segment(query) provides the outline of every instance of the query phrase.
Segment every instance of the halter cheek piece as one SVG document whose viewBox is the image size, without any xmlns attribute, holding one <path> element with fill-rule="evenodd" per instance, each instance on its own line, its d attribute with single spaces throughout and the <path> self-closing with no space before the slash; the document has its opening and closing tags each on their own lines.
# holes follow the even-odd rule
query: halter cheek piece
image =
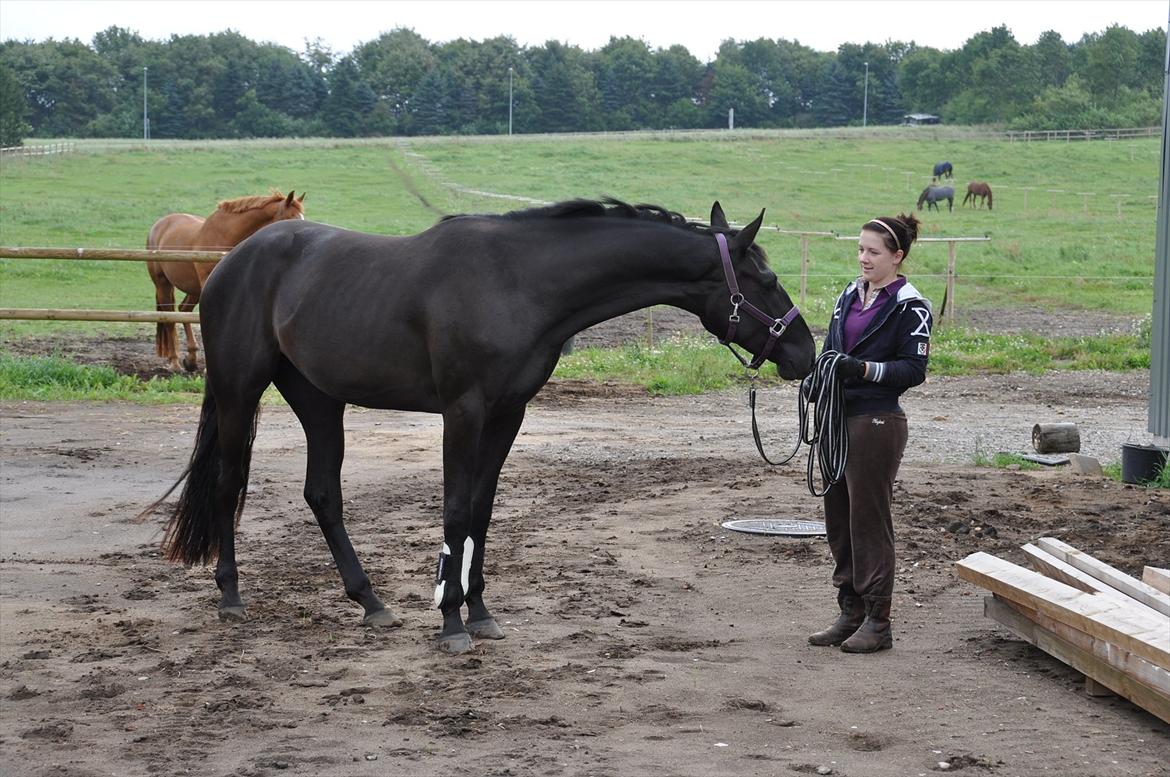
<svg viewBox="0 0 1170 777">
<path fill-rule="evenodd" d="M 794 305 L 782 318 L 773 318 L 746 300 L 740 291 L 728 249 L 726 235 L 717 232 L 715 236 L 718 246 L 732 306 L 727 333 L 719 342 L 727 346 L 740 362 L 748 369 L 757 370 L 764 364 L 778 340 L 799 314 L 799 308 Z M 741 308 L 751 316 L 767 326 L 769 330 L 769 338 L 764 348 L 750 362 L 736 351 L 732 343 L 740 317 L 739 312 Z"/>
</svg>

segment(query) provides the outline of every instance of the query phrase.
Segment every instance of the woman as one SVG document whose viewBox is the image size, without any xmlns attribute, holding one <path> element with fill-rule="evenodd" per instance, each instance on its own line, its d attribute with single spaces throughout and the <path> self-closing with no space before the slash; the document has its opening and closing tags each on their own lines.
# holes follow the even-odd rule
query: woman
<svg viewBox="0 0 1170 777">
<path fill-rule="evenodd" d="M 899 273 L 917 236 L 920 223 L 914 215 L 875 218 L 862 226 L 857 249 L 861 275 L 849 284 L 837 300 L 823 349 L 843 353 L 837 364 L 837 377 L 844 381 L 845 412 L 849 443 L 844 479 L 833 486 L 824 497 L 827 536 L 835 564 L 833 583 L 838 590 L 839 617 L 830 627 L 808 637 L 812 645 L 837 646 L 846 652 L 869 653 L 892 647 L 890 612 L 895 566 L 891 508 L 893 485 L 907 440 L 907 421 L 897 399 L 907 389 L 925 381 L 932 321 L 930 303 Z"/>
</svg>

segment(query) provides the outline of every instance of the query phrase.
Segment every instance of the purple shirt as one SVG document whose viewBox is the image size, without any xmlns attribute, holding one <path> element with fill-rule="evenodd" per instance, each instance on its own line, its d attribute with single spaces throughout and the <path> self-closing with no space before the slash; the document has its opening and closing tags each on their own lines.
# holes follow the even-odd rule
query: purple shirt
<svg viewBox="0 0 1170 777">
<path fill-rule="evenodd" d="M 847 353 L 851 353 L 864 333 L 877 317 L 880 311 L 891 296 L 895 296 L 900 288 L 907 282 L 905 277 L 899 276 L 895 280 L 878 291 L 877 297 L 871 306 L 863 311 L 865 284 L 858 284 L 858 294 L 845 313 L 843 329 L 843 343 Z"/>
</svg>

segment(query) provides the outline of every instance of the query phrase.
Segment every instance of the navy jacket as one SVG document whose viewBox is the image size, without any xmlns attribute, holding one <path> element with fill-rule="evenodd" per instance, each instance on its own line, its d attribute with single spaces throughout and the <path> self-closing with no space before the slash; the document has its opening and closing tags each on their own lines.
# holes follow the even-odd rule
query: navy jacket
<svg viewBox="0 0 1170 777">
<path fill-rule="evenodd" d="M 882 308 L 849 354 L 869 364 L 867 379 L 850 379 L 844 387 L 847 416 L 901 411 L 898 399 L 906 389 L 921 384 L 925 379 L 929 355 L 932 320 L 931 303 L 908 281 L 898 291 L 896 297 L 886 299 Z M 859 279 L 850 283 L 838 298 L 822 350 L 844 351 L 843 336 L 844 317 L 859 295 L 861 283 Z"/>
</svg>

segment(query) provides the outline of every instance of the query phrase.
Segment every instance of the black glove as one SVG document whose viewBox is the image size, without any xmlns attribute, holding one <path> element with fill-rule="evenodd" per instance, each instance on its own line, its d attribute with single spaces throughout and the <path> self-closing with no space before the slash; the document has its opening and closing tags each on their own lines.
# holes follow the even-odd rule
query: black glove
<svg viewBox="0 0 1170 777">
<path fill-rule="evenodd" d="M 842 354 L 836 362 L 836 373 L 839 379 L 863 378 L 866 370 L 866 363 L 846 354 Z"/>
</svg>

